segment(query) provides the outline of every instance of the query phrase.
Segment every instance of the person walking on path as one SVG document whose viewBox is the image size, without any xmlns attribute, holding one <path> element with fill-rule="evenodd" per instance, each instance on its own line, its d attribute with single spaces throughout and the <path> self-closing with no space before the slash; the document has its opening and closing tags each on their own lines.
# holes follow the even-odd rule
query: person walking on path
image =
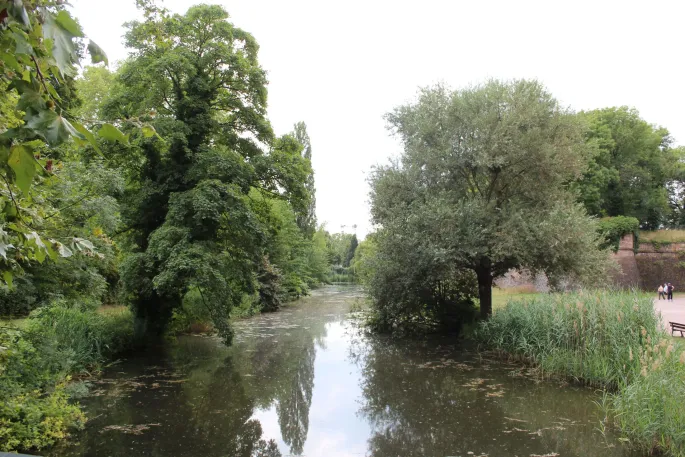
<svg viewBox="0 0 685 457">
<path fill-rule="evenodd" d="M 665 299 L 664 289 L 663 285 L 660 284 L 658 288 L 658 300 Z"/>
<path fill-rule="evenodd" d="M 673 294 L 674 286 L 670 283 L 668 283 L 667 296 L 667 300 L 672 301 L 673 301 Z"/>
</svg>

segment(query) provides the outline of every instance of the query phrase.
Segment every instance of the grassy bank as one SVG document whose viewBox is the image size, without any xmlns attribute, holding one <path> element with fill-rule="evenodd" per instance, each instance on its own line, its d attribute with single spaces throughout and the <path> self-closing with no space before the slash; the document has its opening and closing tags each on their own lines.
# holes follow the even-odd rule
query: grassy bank
<svg viewBox="0 0 685 457">
<path fill-rule="evenodd" d="M 106 361 L 129 348 L 133 335 L 133 325 L 130 311 L 125 308 L 112 308 L 102 311 L 87 309 L 61 302 L 35 311 L 18 325 L 14 325 L 16 321 L 0 323 L 0 451 L 29 451 L 42 449 L 67 436 L 70 429 L 82 426 L 85 418 L 79 407 L 70 401 L 70 378 L 75 375 L 88 375 Z"/>
<path fill-rule="evenodd" d="M 535 291 L 530 288 L 524 287 L 500 288 L 496 287 L 492 289 L 492 306 L 494 312 L 505 307 L 508 302 L 512 300 L 519 301 L 528 301 L 534 298 L 543 296 L 545 293 Z"/>
<path fill-rule="evenodd" d="M 657 231 L 640 231 L 639 236 L 640 241 L 646 242 L 667 243 L 676 243 L 685 242 L 685 230 L 659 230 Z"/>
<path fill-rule="evenodd" d="M 609 415 L 633 445 L 646 451 L 667 452 L 675 456 L 685 456 L 685 410 L 679 402 L 685 395 L 685 352 L 661 328 L 650 297 L 640 294 L 599 292 L 589 293 L 544 295 L 525 301 L 512 301 L 495 313 L 491 320 L 481 324 L 475 335 L 476 339 L 486 347 L 523 359 L 536 365 L 543 376 L 559 376 L 606 389 L 609 393 L 604 404 Z"/>
</svg>

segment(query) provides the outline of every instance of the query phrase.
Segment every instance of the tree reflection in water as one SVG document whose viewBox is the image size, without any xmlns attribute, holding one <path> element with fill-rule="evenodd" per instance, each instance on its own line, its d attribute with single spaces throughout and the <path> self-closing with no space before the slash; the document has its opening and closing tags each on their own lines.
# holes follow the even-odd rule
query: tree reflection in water
<svg viewBox="0 0 685 457">
<path fill-rule="evenodd" d="M 551 382 L 537 383 L 530 379 L 510 376 L 514 366 L 508 368 L 499 361 L 479 360 L 477 356 L 454 348 L 454 342 L 446 340 L 416 341 L 400 341 L 377 337 L 359 336 L 353 346 L 352 357 L 361 368 L 363 400 L 359 415 L 369 421 L 373 431 L 368 443 L 368 455 L 375 457 L 469 455 L 510 455 L 625 456 L 633 454 L 619 446 L 609 444 L 596 429 L 599 423 L 598 408 L 592 401 L 592 392 L 583 388 L 561 387 Z"/>
<path fill-rule="evenodd" d="M 309 411 L 311 406 L 314 375 L 314 364 L 316 351 L 312 339 L 311 344 L 306 345 L 297 359 L 294 372 L 285 377 L 292 379 L 289 384 L 286 380 L 285 388 L 278 394 L 277 414 L 283 441 L 290 447 L 290 453 L 297 456 L 302 454 L 309 427 Z"/>
<path fill-rule="evenodd" d="M 599 420 L 592 391 L 508 375 L 516 367 L 480 359 L 454 346 L 456 341 L 439 338 L 421 341 L 397 340 L 367 335 L 344 318 L 353 294 L 337 291 L 325 297 L 312 297 L 311 307 L 303 305 L 237 323 L 235 345 L 227 349 L 211 338 L 183 337 L 161 353 L 151 353 L 107 369 L 102 383 L 94 385 L 94 395 L 85 401 L 91 419 L 76 444 L 53 451 L 51 457 L 111 455 L 209 457 L 277 457 L 284 453 L 317 457 L 317 452 L 388 457 L 402 456 L 495 455 L 541 455 L 556 453 L 566 456 L 629 456 L 619 445 L 609 449 L 596 429 Z M 316 367 L 319 384 L 314 394 L 317 351 L 328 344 L 328 350 L 320 355 Z"/>
</svg>

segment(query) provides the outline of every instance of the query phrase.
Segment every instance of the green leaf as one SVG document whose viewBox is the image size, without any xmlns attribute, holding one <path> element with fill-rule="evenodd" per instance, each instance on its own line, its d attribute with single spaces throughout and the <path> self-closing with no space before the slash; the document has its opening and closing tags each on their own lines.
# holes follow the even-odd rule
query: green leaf
<svg viewBox="0 0 685 457">
<path fill-rule="evenodd" d="M 39 248 L 35 250 L 34 254 L 35 260 L 42 264 L 45 260 L 47 256 L 46 250 L 44 249 Z"/>
<path fill-rule="evenodd" d="M 108 59 L 105 53 L 101 47 L 94 42 L 95 41 L 90 40 L 88 46 L 88 51 L 91 56 L 92 63 L 94 64 L 98 63 L 103 62 L 108 66 Z"/>
<path fill-rule="evenodd" d="M 30 55 L 34 55 L 34 50 L 30 43 L 29 43 L 24 35 L 20 32 L 13 32 L 9 35 L 14 39 L 15 45 L 15 54 L 19 55 L 20 54 Z"/>
<path fill-rule="evenodd" d="M 43 110 L 46 110 L 47 108 L 45 100 L 40 93 L 33 90 L 28 89 L 22 93 L 17 105 L 18 109 L 25 112 L 33 112 L 38 113 Z"/>
<path fill-rule="evenodd" d="M 58 243 L 58 251 L 59 255 L 65 258 L 72 257 L 73 253 L 68 247 L 61 243 Z"/>
<path fill-rule="evenodd" d="M 13 289 L 13 280 L 12 282 L 13 277 L 12 272 L 9 270 L 5 270 L 2 274 L 4 280 L 7 284 L 9 289 Z"/>
<path fill-rule="evenodd" d="M 21 72 L 22 68 L 17 60 L 14 55 L 7 53 L 0 53 L 0 60 L 8 67 L 17 72 Z"/>
<path fill-rule="evenodd" d="M 25 195 L 28 194 L 33 178 L 36 172 L 36 161 L 33 155 L 32 149 L 23 145 L 16 145 L 11 148 L 8 163 L 14 172 L 16 184 Z"/>
<path fill-rule="evenodd" d="M 51 53 L 57 67 L 62 75 L 69 75 L 74 73 L 73 63 L 77 61 L 76 48 L 73 40 L 75 36 L 59 24 L 51 13 L 44 11 L 44 17 L 43 34 L 45 39 L 52 41 Z"/>
<path fill-rule="evenodd" d="M 84 35 L 80 25 L 76 22 L 66 10 L 61 10 L 55 17 L 55 22 L 72 35 L 76 37 L 83 37 Z"/>
<path fill-rule="evenodd" d="M 46 245 L 46 251 L 49 258 L 54 261 L 58 259 L 58 253 L 53 249 L 59 246 L 58 245 L 56 241 L 57 240 L 50 239 L 48 244 L 47 242 Z"/>
<path fill-rule="evenodd" d="M 8 249 L 11 249 L 15 247 L 11 244 L 6 243 L 2 241 L 0 241 L 0 256 L 2 256 L 6 261 L 7 259 L 7 258 L 6 254 Z"/>
<path fill-rule="evenodd" d="M 84 126 L 79 123 L 74 121 L 72 124 L 75 129 L 79 132 L 98 153 L 103 154 L 99 147 L 97 140 L 94 134 Z"/>
<path fill-rule="evenodd" d="M 76 237 L 74 238 L 73 239 L 73 244 L 72 242 L 73 247 L 79 251 L 81 251 L 85 249 L 89 251 L 93 251 L 95 248 L 93 244 L 88 240 L 82 238 Z"/>
<path fill-rule="evenodd" d="M 16 217 L 18 213 L 17 209 L 15 205 L 12 201 L 7 200 L 3 208 L 2 213 L 6 216 L 6 220 L 12 220 Z"/>
<path fill-rule="evenodd" d="M 128 136 L 123 134 L 119 129 L 114 126 L 110 124 L 105 124 L 99 129 L 98 134 L 99 136 L 109 141 L 115 142 L 119 142 L 122 144 L 128 144 Z"/>
<path fill-rule="evenodd" d="M 33 231 L 25 235 L 27 239 L 27 245 L 31 246 L 35 246 L 35 253 L 34 251 L 35 258 L 39 263 L 43 263 L 43 262 L 47 256 L 47 248 L 45 244 L 42 240 L 37 232 Z"/>
<path fill-rule="evenodd" d="M 86 138 L 76 130 L 68 120 L 51 110 L 42 110 L 38 116 L 31 116 L 26 119 L 26 127 L 33 130 L 38 135 L 42 137 L 52 146 L 56 146 L 61 144 L 72 136 L 82 139 Z"/>
<path fill-rule="evenodd" d="M 9 5 L 7 7 L 8 13 L 14 20 L 22 24 L 26 27 L 30 29 L 31 27 L 30 20 L 27 12 L 23 4 L 23 0 L 8 0 Z"/>
<path fill-rule="evenodd" d="M 156 131 L 153 126 L 149 125 L 150 124 L 146 124 L 142 126 L 141 130 L 144 137 L 149 138 L 155 136 L 157 132 Z"/>
<path fill-rule="evenodd" d="M 7 228 L 15 232 L 19 233 L 26 234 L 30 233 L 30 231 L 22 226 L 18 226 L 18 225 L 14 223 L 7 224 Z"/>
</svg>

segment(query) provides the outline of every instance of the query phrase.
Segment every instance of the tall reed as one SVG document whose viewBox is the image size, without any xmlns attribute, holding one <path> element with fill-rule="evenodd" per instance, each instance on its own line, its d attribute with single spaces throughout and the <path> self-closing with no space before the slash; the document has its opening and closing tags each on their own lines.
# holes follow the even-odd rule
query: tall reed
<svg viewBox="0 0 685 457">
<path fill-rule="evenodd" d="M 578 293 L 545 295 L 528 301 L 511 301 L 488 321 L 481 323 L 475 332 L 476 339 L 488 347 L 525 359 L 539 367 L 543 375 L 561 376 L 610 390 L 603 403 L 606 412 L 633 446 L 654 454 L 664 453 L 678 457 L 685 457 L 685 408 L 682 402 L 685 398 L 685 353 L 663 330 L 660 317 L 654 310 L 652 299 L 635 293 L 601 292 L 582 292 Z"/>
<path fill-rule="evenodd" d="M 651 300 L 635 294 L 608 292 L 582 292 L 578 293 L 544 295 L 525 302 L 511 301 L 488 321 L 482 323 L 476 334 L 476 338 L 490 347 L 526 358 L 535 363 L 544 373 L 565 376 L 593 385 L 615 388 L 628 383 L 640 371 L 640 363 L 636 356 L 640 348 L 649 341 L 656 341 L 660 334 L 660 321 L 654 310 Z"/>
<path fill-rule="evenodd" d="M 610 397 L 606 410 L 624 434 L 634 445 L 654 455 L 665 453 L 678 457 L 685 457 L 685 407 L 682 403 L 685 399 L 685 354 L 680 347 L 675 346 L 673 339 L 668 337 L 660 340 L 658 344 L 648 345 L 637 355 L 641 365 L 640 374 L 634 378 L 632 382 Z"/>
</svg>

